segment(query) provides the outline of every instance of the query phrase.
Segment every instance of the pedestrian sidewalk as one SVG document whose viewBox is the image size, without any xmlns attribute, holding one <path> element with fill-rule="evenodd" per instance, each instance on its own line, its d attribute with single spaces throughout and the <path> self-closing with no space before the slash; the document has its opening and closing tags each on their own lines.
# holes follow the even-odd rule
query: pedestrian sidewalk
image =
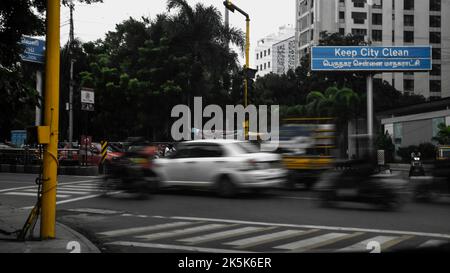
<svg viewBox="0 0 450 273">
<path fill-rule="evenodd" d="M 4 233 L 10 233 L 22 229 L 23 226 L 31 210 L 25 210 L 14 208 L 0 204 L 0 253 L 100 253 L 99 249 L 85 237 L 72 229 L 60 223 L 56 223 L 56 239 L 40 241 L 39 238 L 39 230 L 40 222 L 38 221 L 35 228 L 33 237 L 37 239 L 29 241 L 20 241 L 16 240 L 17 235 L 15 234 L 9 235 Z"/>
</svg>

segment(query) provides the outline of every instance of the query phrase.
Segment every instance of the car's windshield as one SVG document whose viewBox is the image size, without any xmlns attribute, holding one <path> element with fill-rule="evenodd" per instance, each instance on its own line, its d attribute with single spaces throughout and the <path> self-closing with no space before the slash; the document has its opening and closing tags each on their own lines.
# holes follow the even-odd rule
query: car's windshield
<svg viewBox="0 0 450 273">
<path fill-rule="evenodd" d="M 235 151 L 242 154 L 249 153 L 256 153 L 260 152 L 258 146 L 249 142 L 237 142 L 230 145 L 235 149 Z"/>
</svg>

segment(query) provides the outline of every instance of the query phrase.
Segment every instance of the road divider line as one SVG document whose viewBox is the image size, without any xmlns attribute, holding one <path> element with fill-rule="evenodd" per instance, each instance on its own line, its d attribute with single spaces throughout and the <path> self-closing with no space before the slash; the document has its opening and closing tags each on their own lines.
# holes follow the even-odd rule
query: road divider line
<svg viewBox="0 0 450 273">
<path fill-rule="evenodd" d="M 133 228 L 121 229 L 111 231 L 96 233 L 103 236 L 114 237 L 128 235 L 146 232 L 159 230 L 164 229 L 174 228 L 184 226 L 195 224 L 192 222 L 176 222 L 174 223 L 162 224 L 150 226 L 140 227 Z"/>
<path fill-rule="evenodd" d="M 190 244 L 198 244 L 219 240 L 231 238 L 233 237 L 245 235 L 257 232 L 266 231 L 267 229 L 268 228 L 256 227 L 241 227 L 243 228 L 238 228 L 236 229 L 219 232 L 188 238 L 178 240 L 178 241 Z"/>
<path fill-rule="evenodd" d="M 134 237 L 137 238 L 147 240 L 154 240 L 172 237 L 184 235 L 189 234 L 217 229 L 229 227 L 229 225 L 219 224 L 206 224 L 208 225 L 203 225 L 190 228 L 174 230 L 173 231 L 163 232 L 145 235 L 137 236 Z"/>
<path fill-rule="evenodd" d="M 195 217 L 170 216 L 165 219 L 200 221 L 204 221 L 224 223 L 232 223 L 248 225 L 260 225 L 282 227 L 292 228 L 307 229 L 318 229 L 338 231 L 350 231 L 357 232 L 376 233 L 387 234 L 406 235 L 421 236 L 428 237 L 443 238 L 450 239 L 450 234 L 432 233 L 423 232 L 407 231 L 394 230 L 376 229 L 355 228 L 349 227 L 326 226 L 310 225 L 284 224 L 280 223 L 256 222 L 238 220 L 209 218 Z"/>
<path fill-rule="evenodd" d="M 186 246 L 174 245 L 164 244 L 144 243 L 138 242 L 116 241 L 118 242 L 105 243 L 108 245 L 115 245 L 129 247 L 153 248 L 160 249 L 186 251 L 205 253 L 254 253 L 256 252 L 240 251 L 223 249 L 211 248 L 198 247 L 190 246 Z"/>
</svg>

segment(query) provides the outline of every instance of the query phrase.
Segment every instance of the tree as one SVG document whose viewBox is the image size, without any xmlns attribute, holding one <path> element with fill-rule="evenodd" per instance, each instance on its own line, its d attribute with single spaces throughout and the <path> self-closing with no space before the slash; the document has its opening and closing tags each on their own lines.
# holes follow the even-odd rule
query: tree
<svg viewBox="0 0 450 273">
<path fill-rule="evenodd" d="M 242 69 L 238 69 L 237 54 L 228 48 L 228 41 L 242 46 L 244 44 L 243 33 L 236 29 L 227 28 L 223 25 L 220 13 L 217 9 L 198 4 L 193 7 L 188 5 L 186 1 L 168 1 L 168 13 L 158 15 L 152 20 L 145 18 L 138 20 L 131 18 L 117 25 L 115 31 L 109 32 L 104 40 L 84 46 L 90 63 L 88 69 L 81 73 L 84 86 L 94 88 L 96 92 L 96 114 L 92 119 L 93 126 L 91 132 L 98 138 L 107 136 L 111 140 L 120 140 L 130 136 L 142 136 L 155 140 L 169 140 L 171 108 L 178 104 L 189 104 L 193 96 L 203 96 L 204 103 L 225 105 L 240 92 L 241 86 L 233 82 L 233 86 L 228 82 L 230 78 L 238 79 Z"/>
<path fill-rule="evenodd" d="M 450 126 L 446 126 L 445 122 L 438 125 L 439 133 L 438 131 L 437 136 L 433 138 L 433 140 L 438 142 L 441 145 L 450 145 Z"/>
<path fill-rule="evenodd" d="M 21 129 L 32 124 L 34 107 L 39 103 L 38 95 L 34 87 L 33 77 L 29 76 L 34 74 L 36 70 L 36 64 L 21 63 L 20 55 L 23 51 L 20 41 L 23 35 L 29 35 L 33 36 L 45 34 L 45 20 L 44 15 L 47 1 L 43 0 L 2 0 L 0 3 L 0 94 L 2 98 L 0 101 L 0 136 L 2 140 L 9 137 L 9 131 L 14 128 Z M 102 0 L 80 0 L 79 2 L 91 3 L 94 2 L 102 2 Z M 67 4 L 65 0 L 62 3 Z"/>
</svg>

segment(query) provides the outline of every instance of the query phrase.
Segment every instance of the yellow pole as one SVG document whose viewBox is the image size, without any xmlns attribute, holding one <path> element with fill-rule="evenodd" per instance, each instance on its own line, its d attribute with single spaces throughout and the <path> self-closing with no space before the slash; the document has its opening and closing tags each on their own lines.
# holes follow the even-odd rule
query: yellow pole
<svg viewBox="0 0 450 273">
<path fill-rule="evenodd" d="M 43 162 L 43 184 L 41 222 L 40 234 L 42 239 L 50 239 L 55 238 L 56 204 L 57 171 L 58 165 L 57 155 L 59 128 L 59 99 L 60 43 L 60 0 L 47 0 L 47 25 L 46 48 L 45 103 L 44 125 L 50 127 L 50 142 L 45 148 Z"/>
</svg>

